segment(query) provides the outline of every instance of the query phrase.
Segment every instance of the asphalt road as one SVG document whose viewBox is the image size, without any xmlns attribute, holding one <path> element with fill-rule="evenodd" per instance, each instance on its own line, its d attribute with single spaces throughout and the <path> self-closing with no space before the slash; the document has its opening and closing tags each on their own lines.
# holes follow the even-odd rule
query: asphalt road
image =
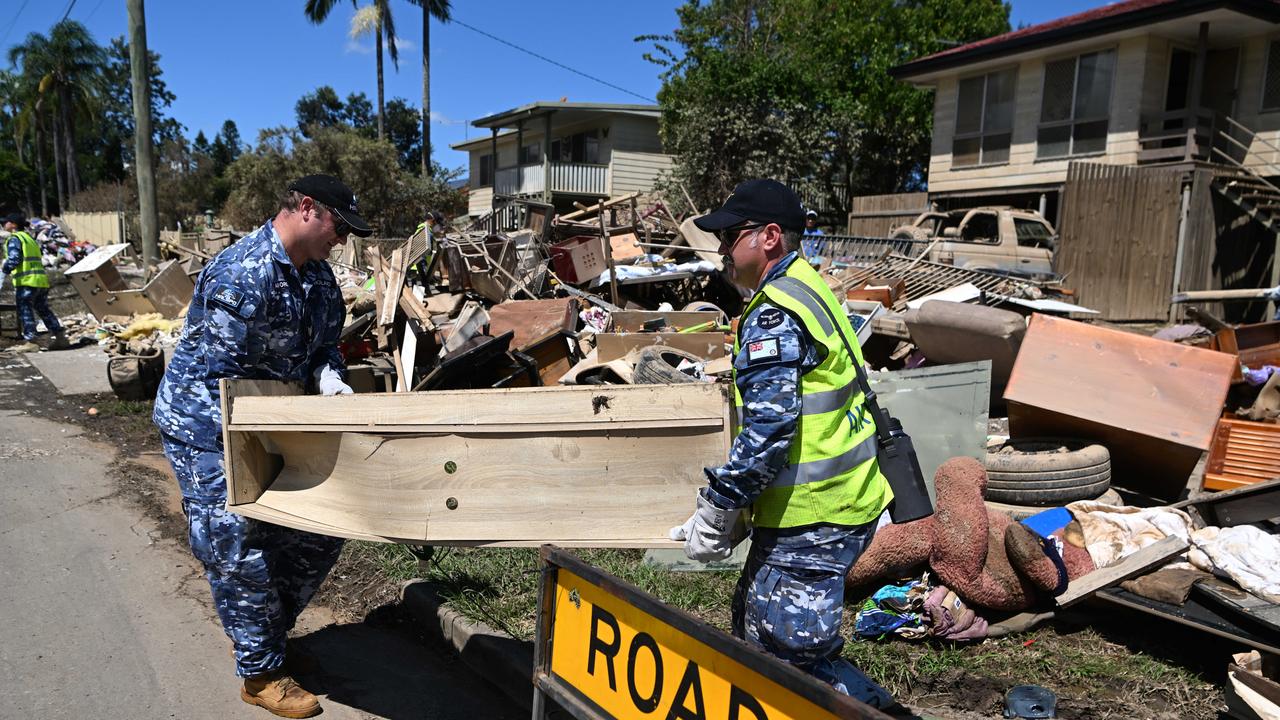
<svg viewBox="0 0 1280 720">
<path fill-rule="evenodd" d="M 84 439 L 76 427 L 45 421 L 10 410 L 0 413 L 0 638 L 0 718 L 77 718 L 148 720 L 155 718 L 268 718 L 274 716 L 240 701 L 228 644 L 209 602 L 207 584 L 184 544 L 162 538 L 156 521 L 122 495 L 106 469 L 115 456 L 113 448 Z M 319 670 L 300 679 L 304 687 L 323 695 L 325 718 L 501 719 L 527 716 L 442 649 L 424 646 L 390 628 L 365 624 L 335 624 L 320 610 L 304 614 L 299 642 L 319 660 Z M 0 367 L 0 394 L 18 393 L 44 380 L 24 362 L 6 360 Z"/>
</svg>

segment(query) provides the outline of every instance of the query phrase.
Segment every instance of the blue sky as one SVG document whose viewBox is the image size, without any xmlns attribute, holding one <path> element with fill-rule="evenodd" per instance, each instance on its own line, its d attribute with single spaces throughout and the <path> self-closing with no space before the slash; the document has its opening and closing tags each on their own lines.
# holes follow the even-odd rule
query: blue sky
<svg viewBox="0 0 1280 720">
<path fill-rule="evenodd" d="M 253 143 L 260 128 L 294 124 L 294 104 L 301 95 L 326 83 L 343 95 L 361 91 L 376 99 L 375 63 L 371 39 L 350 41 L 347 32 L 353 11 L 349 3 L 339 3 L 325 25 L 313 26 L 303 15 L 304 0 L 225 0 L 213 4 L 184 0 L 147 2 L 148 45 L 160 55 L 164 78 L 177 99 L 167 112 L 187 127 L 189 137 L 202 130 L 211 137 L 228 117 L 236 122 L 244 139 Z M 646 98 L 654 98 L 660 86 L 658 68 L 640 57 L 650 46 L 632 41 L 636 35 L 669 33 L 675 28 L 677 0 L 597 3 L 567 0 L 470 2 L 453 0 L 456 19 Z M 447 146 L 478 134 L 468 121 L 536 100 L 567 100 L 586 102 L 643 102 L 639 98 L 538 60 L 456 24 L 432 23 L 431 34 L 433 141 L 436 160 L 451 168 L 465 164 L 465 155 Z M 70 17 L 85 24 L 101 45 L 127 32 L 126 0 L 0 0 L 0 46 L 6 49 L 31 31 L 46 32 L 70 8 Z M 391 0 L 400 39 L 400 71 L 385 60 L 386 98 L 404 97 L 418 107 L 421 96 L 421 11 L 402 0 Z M 1098 6 L 1100 0 L 1014 0 L 1012 24 L 1032 24 Z"/>
</svg>

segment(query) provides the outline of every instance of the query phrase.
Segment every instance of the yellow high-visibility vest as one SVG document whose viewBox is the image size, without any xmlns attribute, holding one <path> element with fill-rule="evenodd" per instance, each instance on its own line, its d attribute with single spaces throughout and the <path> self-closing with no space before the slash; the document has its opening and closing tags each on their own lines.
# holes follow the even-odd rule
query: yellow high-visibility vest
<svg viewBox="0 0 1280 720">
<path fill-rule="evenodd" d="M 802 323 L 809 338 L 826 350 L 819 365 L 800 377 L 801 412 L 786 464 L 753 505 L 752 524 L 763 528 L 790 528 L 824 523 L 853 526 L 875 521 L 894 497 L 878 465 L 875 425 L 856 380 L 855 363 L 864 363 L 855 339 L 851 359 L 838 329 L 831 324 L 834 316 L 846 338 L 857 338 L 846 315 L 823 280 L 808 263 L 799 258 L 791 263 L 785 274 L 769 282 L 750 300 L 743 317 L 765 302 L 789 313 Z M 737 388 L 735 371 L 735 402 L 740 419 L 743 415 L 743 399 Z M 741 327 L 733 348 L 736 358 L 741 348 Z"/>
<path fill-rule="evenodd" d="M 20 287 L 50 288 L 50 284 L 41 260 L 41 255 L 39 246 L 35 239 L 28 233 L 24 231 L 17 231 L 12 234 L 21 240 L 21 245 L 23 258 L 21 263 L 12 273 L 14 287 Z"/>
</svg>

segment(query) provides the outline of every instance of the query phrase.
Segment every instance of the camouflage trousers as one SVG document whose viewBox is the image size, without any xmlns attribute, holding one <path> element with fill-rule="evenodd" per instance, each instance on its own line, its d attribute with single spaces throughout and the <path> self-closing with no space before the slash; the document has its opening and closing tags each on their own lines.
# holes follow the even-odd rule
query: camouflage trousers
<svg viewBox="0 0 1280 720">
<path fill-rule="evenodd" d="M 50 308 L 48 304 L 49 289 L 23 286 L 15 288 L 15 297 L 23 338 L 28 341 L 34 340 L 37 336 L 37 313 L 43 321 L 48 331 L 54 333 L 61 331 L 62 327 L 57 317 Z"/>
<path fill-rule="evenodd" d="M 896 704 L 889 693 L 840 656 L 844 641 L 840 634 L 844 606 L 845 576 L 873 536 L 875 527 L 874 523 L 858 528 L 838 546 L 838 554 L 828 559 L 838 559 L 843 569 L 798 569 L 794 550 L 754 542 L 732 600 L 732 627 L 734 635 L 831 685 L 836 690 L 875 707 L 887 708 Z"/>
<path fill-rule="evenodd" d="M 343 540 L 256 521 L 225 510 L 226 489 L 222 452 L 205 450 L 162 436 L 163 447 L 181 487 L 184 512 L 188 521 L 190 547 L 195 557 L 203 564 L 211 589 L 215 608 L 227 635 L 233 641 L 237 676 L 250 677 L 275 670 L 284 663 L 286 637 L 298 617 L 336 561 L 343 545 Z"/>
</svg>

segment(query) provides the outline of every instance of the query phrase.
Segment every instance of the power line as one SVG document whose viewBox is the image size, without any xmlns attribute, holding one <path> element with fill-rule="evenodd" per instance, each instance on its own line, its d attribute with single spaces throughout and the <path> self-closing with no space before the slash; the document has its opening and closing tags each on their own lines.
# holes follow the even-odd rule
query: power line
<svg viewBox="0 0 1280 720">
<path fill-rule="evenodd" d="M 61 21 L 66 21 L 68 17 L 76 2 L 76 0 L 71 0 L 65 12 Z"/>
<path fill-rule="evenodd" d="M 105 0 L 100 0 L 94 7 L 85 19 L 86 24 L 101 6 Z"/>
<path fill-rule="evenodd" d="M 6 27 L 5 33 L 1 39 L 0 37 L 0 47 L 2 47 L 9 36 L 18 19 L 27 5 L 29 0 L 24 0 L 17 12 Z"/>
<path fill-rule="evenodd" d="M 452 18 L 450 22 L 461 26 L 517 50 L 591 80 L 627 94 L 655 104 L 655 99 L 644 96 L 571 67 L 506 40 L 456 19 Z"/>
</svg>

